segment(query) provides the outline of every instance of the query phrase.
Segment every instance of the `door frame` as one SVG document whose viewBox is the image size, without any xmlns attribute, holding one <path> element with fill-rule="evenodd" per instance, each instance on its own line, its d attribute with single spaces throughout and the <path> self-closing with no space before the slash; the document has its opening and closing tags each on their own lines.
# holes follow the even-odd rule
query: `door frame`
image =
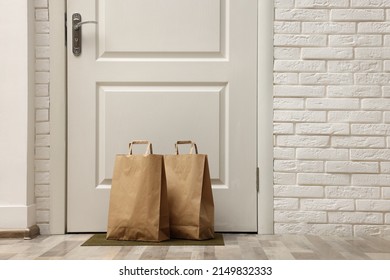
<svg viewBox="0 0 390 280">
<path fill-rule="evenodd" d="M 50 148 L 50 234 L 66 234 L 66 203 L 67 171 L 66 167 L 67 157 L 66 145 L 67 117 L 66 99 L 67 93 L 67 57 L 66 53 L 64 19 L 66 12 L 66 0 L 49 0 L 50 28 L 50 136 L 51 143 Z M 258 0 L 258 108 L 257 121 L 258 125 L 257 142 L 257 163 L 260 170 L 257 213 L 258 221 L 257 226 L 259 234 L 273 234 L 273 105 L 273 0 Z"/>
</svg>

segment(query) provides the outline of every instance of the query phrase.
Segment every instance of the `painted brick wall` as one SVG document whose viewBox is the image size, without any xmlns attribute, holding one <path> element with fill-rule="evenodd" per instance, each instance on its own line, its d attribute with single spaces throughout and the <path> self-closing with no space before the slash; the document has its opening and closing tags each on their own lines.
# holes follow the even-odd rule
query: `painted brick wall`
<svg viewBox="0 0 390 280">
<path fill-rule="evenodd" d="M 330 234 L 345 235 L 390 234 L 390 34 L 390 0 L 275 0 L 274 45 L 274 113 L 275 157 L 274 162 L 275 234 Z"/>
<path fill-rule="evenodd" d="M 49 82 L 50 78 L 49 67 L 49 23 L 48 0 L 35 0 L 35 24 L 36 63 L 35 82 L 36 86 L 35 97 L 35 131 L 36 135 L 35 142 L 35 191 L 37 210 L 37 223 L 40 228 L 42 234 L 49 234 L 49 201 L 50 197 L 49 178 L 50 153 L 49 155 L 50 139 L 49 108 L 50 104 L 49 89 Z"/>
</svg>

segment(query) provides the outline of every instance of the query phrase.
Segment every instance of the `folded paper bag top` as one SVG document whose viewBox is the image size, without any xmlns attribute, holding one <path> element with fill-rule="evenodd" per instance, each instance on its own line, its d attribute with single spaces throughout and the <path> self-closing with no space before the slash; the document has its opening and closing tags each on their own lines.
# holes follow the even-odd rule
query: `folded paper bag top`
<svg viewBox="0 0 390 280">
<path fill-rule="evenodd" d="M 175 145 L 176 155 L 165 155 L 164 160 L 167 179 L 168 199 L 169 205 L 170 233 L 171 237 L 176 238 L 202 240 L 214 238 L 214 206 L 207 155 L 203 154 L 198 154 L 197 145 L 191 141 L 178 141 Z M 179 154 L 178 146 L 183 144 L 191 144 L 191 149 L 189 154 Z"/>
<path fill-rule="evenodd" d="M 169 215 L 165 169 L 163 156 L 153 154 L 152 145 L 149 141 L 134 141 L 129 144 L 129 151 L 127 155 L 117 155 L 115 160 L 109 206 L 108 225 L 106 239 L 122 240 L 161 241 L 169 239 Z M 145 154 L 141 155 L 133 155 L 132 151 L 132 147 L 138 144 L 146 144 L 147 148 Z"/>
</svg>

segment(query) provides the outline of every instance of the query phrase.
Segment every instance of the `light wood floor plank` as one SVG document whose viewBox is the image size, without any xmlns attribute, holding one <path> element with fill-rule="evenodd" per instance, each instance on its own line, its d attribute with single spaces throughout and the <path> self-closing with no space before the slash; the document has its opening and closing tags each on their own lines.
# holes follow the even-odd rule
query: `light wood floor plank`
<svg viewBox="0 0 390 280">
<path fill-rule="evenodd" d="M 374 259 L 379 260 L 390 260 L 390 237 L 386 236 L 354 237 L 297 235 L 267 235 L 245 234 L 224 234 L 225 246 L 138 246 L 132 247 L 128 246 L 81 246 L 92 234 L 68 234 L 60 235 L 40 236 L 32 240 L 8 239 L 0 239 L 0 260 L 31 260 L 36 259 L 45 260 L 49 259 L 90 260 L 98 259 L 107 260 L 161 260 L 165 259 L 202 260 L 237 260 L 241 259 L 246 260 L 254 259 L 289 260 L 295 259 L 300 260 L 339 260 L 343 259 L 354 260 Z"/>
<path fill-rule="evenodd" d="M 327 260 L 342 260 L 346 258 L 341 254 L 329 244 L 325 240 L 318 236 L 307 236 L 307 238 L 314 246 L 314 250 L 313 250 L 319 257 L 320 255 L 320 259 Z"/>
</svg>

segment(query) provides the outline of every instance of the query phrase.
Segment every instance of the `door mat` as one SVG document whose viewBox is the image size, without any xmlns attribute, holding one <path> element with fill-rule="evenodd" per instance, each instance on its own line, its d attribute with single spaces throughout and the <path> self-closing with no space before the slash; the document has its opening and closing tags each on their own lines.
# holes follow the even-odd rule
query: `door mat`
<svg viewBox="0 0 390 280">
<path fill-rule="evenodd" d="M 204 240 L 193 240 L 175 239 L 171 239 L 166 241 L 158 242 L 132 241 L 112 240 L 106 240 L 106 233 L 98 233 L 100 234 L 95 234 L 84 243 L 80 246 L 224 246 L 224 241 L 222 233 L 215 233 L 214 239 Z"/>
</svg>

